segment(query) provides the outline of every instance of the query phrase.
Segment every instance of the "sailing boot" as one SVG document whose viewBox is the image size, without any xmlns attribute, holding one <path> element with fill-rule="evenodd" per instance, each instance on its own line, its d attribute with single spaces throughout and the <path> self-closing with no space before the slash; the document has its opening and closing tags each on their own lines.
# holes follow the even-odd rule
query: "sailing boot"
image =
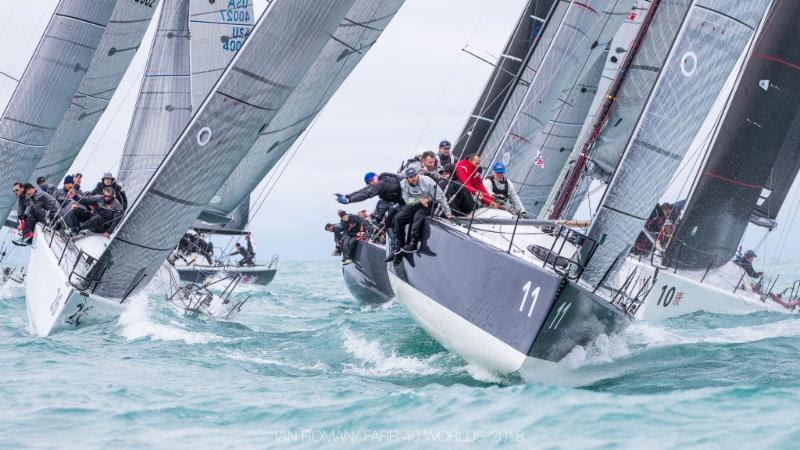
<svg viewBox="0 0 800 450">
<path fill-rule="evenodd" d="M 408 253 L 413 253 L 417 251 L 418 249 L 418 241 L 416 238 L 412 238 L 407 245 L 405 245 L 402 249 L 403 252 Z"/>
</svg>

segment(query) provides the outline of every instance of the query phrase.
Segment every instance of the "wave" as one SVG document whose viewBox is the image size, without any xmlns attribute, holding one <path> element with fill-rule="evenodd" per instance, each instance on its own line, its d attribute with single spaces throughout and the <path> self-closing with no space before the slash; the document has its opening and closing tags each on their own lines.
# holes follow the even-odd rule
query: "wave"
<svg viewBox="0 0 800 450">
<path fill-rule="evenodd" d="M 416 375 L 431 375 L 443 373 L 443 368 L 436 365 L 449 355 L 445 352 L 438 353 L 424 359 L 408 356 L 399 356 L 393 351 L 386 352 L 379 342 L 370 340 L 346 327 L 342 332 L 343 344 L 346 351 L 360 362 L 360 364 L 345 364 L 345 371 L 358 375 L 369 376 Z"/>
<path fill-rule="evenodd" d="M 172 321 L 168 325 L 155 322 L 151 320 L 150 309 L 150 300 L 145 293 L 132 297 L 130 306 L 119 318 L 119 323 L 122 327 L 121 334 L 129 340 L 136 340 L 146 338 L 164 341 L 182 341 L 187 344 L 205 344 L 215 342 L 228 342 L 228 339 L 209 333 L 198 332 L 187 330 L 179 323 Z"/>
</svg>

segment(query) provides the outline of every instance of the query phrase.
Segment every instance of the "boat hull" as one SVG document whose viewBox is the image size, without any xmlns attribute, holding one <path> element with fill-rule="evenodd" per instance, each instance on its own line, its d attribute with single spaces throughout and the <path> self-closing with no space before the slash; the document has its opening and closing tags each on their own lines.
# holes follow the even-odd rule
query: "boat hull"
<svg viewBox="0 0 800 450">
<path fill-rule="evenodd" d="M 342 266 L 343 277 L 346 285 L 353 297 L 366 304 L 378 304 L 387 302 L 394 296 L 388 274 L 387 263 L 384 261 L 386 257 L 386 248 L 373 243 L 359 241 L 352 264 Z"/>
<path fill-rule="evenodd" d="M 261 266 L 175 266 L 181 281 L 188 283 L 201 284 L 208 278 L 214 278 L 222 276 L 228 276 L 236 274 L 243 274 L 242 283 L 248 284 L 267 285 L 272 282 L 277 272 L 277 269 Z"/>
<path fill-rule="evenodd" d="M 397 299 L 426 331 L 447 349 L 472 363 L 497 373 L 515 373 L 535 360 L 556 363 L 576 346 L 586 345 L 602 334 L 614 334 L 631 322 L 623 311 L 583 288 L 565 280 L 553 271 L 511 255 L 441 223 L 428 221 L 425 226 L 425 244 L 418 253 L 407 256 L 400 265 L 391 265 L 389 277 Z"/>
<path fill-rule="evenodd" d="M 49 247 L 45 233 L 38 228 L 31 246 L 29 269 L 29 282 L 25 283 L 26 305 L 30 324 L 34 334 L 41 337 L 48 336 L 56 332 L 107 321 L 119 316 L 127 307 L 126 303 L 82 293 L 71 286 L 67 278 L 68 274 L 59 264 L 59 256 L 56 252 L 57 246 Z"/>
</svg>

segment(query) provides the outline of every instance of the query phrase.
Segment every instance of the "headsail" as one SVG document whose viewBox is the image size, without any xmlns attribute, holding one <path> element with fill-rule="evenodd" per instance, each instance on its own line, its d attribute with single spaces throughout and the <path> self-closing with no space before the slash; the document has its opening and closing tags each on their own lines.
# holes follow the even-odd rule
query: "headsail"
<svg viewBox="0 0 800 450">
<path fill-rule="evenodd" d="M 51 142 L 31 177 L 44 176 L 53 183 L 57 184 L 72 164 L 108 106 L 117 88 L 141 44 L 143 37 L 158 6 L 158 0 L 144 2 L 122 1 L 117 3 L 99 46 L 85 76 Z"/>
<path fill-rule="evenodd" d="M 272 2 L 245 43 L 201 106 L 115 231 L 106 249 L 89 274 L 89 278 L 100 282 L 94 294 L 110 298 L 121 298 L 138 287 L 146 285 L 214 194 L 258 137 L 258 131 L 271 121 L 303 78 L 353 3 L 353 0 L 304 0 L 282 1 Z M 196 182 L 199 174 L 204 178 L 202 182 Z"/>
<path fill-rule="evenodd" d="M 405 0 L 356 0 L 352 7 L 305 77 L 281 110 L 267 126 L 259 132 L 259 138 L 222 188 L 209 205 L 209 210 L 228 215 L 242 203 L 299 137 L 329 100 L 376 41 L 402 5 Z"/>
<path fill-rule="evenodd" d="M 453 155 L 457 160 L 467 154 L 480 152 L 495 122 L 504 109 L 509 95 L 520 80 L 528 56 L 533 48 L 538 42 L 543 28 L 557 1 L 553 0 L 529 0 L 518 21 L 486 85 L 453 148 Z"/>
<path fill-rule="evenodd" d="M 597 11 L 601 16 L 601 24 L 598 31 L 590 37 L 596 39 L 589 44 L 590 50 L 582 53 L 583 60 L 577 57 L 574 62 L 579 66 L 577 77 L 564 86 L 553 116 L 549 117 L 546 125 L 533 140 L 526 152 L 517 152 L 518 157 L 509 162 L 506 175 L 514 182 L 520 197 L 529 214 L 538 215 L 577 141 L 595 95 L 602 74 L 609 45 L 632 7 L 633 1 L 609 1 L 602 10 Z"/>
<path fill-rule="evenodd" d="M 25 181 L 31 176 L 64 116 L 74 95 L 87 72 L 117 2 L 110 0 L 60 0 L 46 27 L 37 30 L 44 32 L 34 51 L 27 42 L 20 47 L 23 57 L 28 56 L 30 61 L 21 61 L 16 54 L 18 49 L 8 44 L 18 42 L 20 37 L 31 39 L 27 29 L 20 30 L 14 22 L 3 28 L 3 33 L 20 33 L 17 37 L 10 36 L 3 46 L 0 80 L 0 108 L 4 109 L 0 122 L 0 206 L 0 219 L 5 219 L 16 201 L 10 187 L 14 181 Z M 24 14 L 29 12 L 27 5 L 11 8 L 14 13 Z M 44 3 L 45 10 L 53 3 Z M 40 7 L 29 6 L 40 12 Z"/>
<path fill-rule="evenodd" d="M 192 98 L 190 72 L 189 0 L 163 0 L 162 11 L 153 41 L 148 60 L 124 149 L 117 178 L 125 189 L 130 202 L 135 200 L 192 117 Z"/>
<path fill-rule="evenodd" d="M 800 2 L 777 0 L 774 5 L 750 54 L 714 143 L 669 249 L 675 263 L 681 268 L 695 269 L 723 265 L 734 256 L 754 211 L 762 213 L 765 219 L 774 220 L 789 187 L 796 176 L 800 154 L 800 24 Z M 777 187 L 778 198 L 773 202 L 774 190 L 759 206 L 764 186 Z"/>
<path fill-rule="evenodd" d="M 637 55 L 634 67 L 646 77 L 642 79 L 630 72 L 621 96 L 632 90 L 635 98 L 647 93 L 648 100 L 643 112 L 635 121 L 635 128 L 628 134 L 625 152 L 590 228 L 589 235 L 601 243 L 584 273 L 583 279 L 593 285 L 599 284 L 612 265 L 628 253 L 654 206 L 666 189 L 692 141 L 761 20 L 771 0 L 736 1 L 732 0 L 695 0 L 685 17 L 686 1 L 662 0 L 642 48 Z M 682 23 L 679 33 L 663 33 Z"/>
</svg>

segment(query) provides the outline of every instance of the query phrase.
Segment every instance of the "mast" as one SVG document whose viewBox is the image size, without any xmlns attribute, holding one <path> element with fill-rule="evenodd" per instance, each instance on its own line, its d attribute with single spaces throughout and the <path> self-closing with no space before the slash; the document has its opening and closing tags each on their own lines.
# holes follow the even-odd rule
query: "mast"
<svg viewBox="0 0 800 450">
<path fill-rule="evenodd" d="M 73 98 L 68 109 L 51 142 L 30 178 L 32 183 L 37 176 L 43 176 L 55 184 L 62 179 L 76 158 L 107 108 L 121 81 L 140 46 L 145 33 L 159 4 L 158 0 L 151 2 L 139 2 L 123 1 L 117 3 L 102 39 L 85 76 Z"/>
<path fill-rule="evenodd" d="M 668 253 L 680 268 L 697 269 L 723 265 L 733 258 L 753 214 L 763 216 L 765 226 L 772 227 L 780 206 L 797 173 L 800 150 L 800 42 L 800 1 L 777 0 L 765 20 L 762 31 L 749 55 L 724 119 L 669 249 Z M 762 191 L 768 186 L 777 187 L 778 196 L 773 200 L 774 190 L 759 207 Z"/>
<path fill-rule="evenodd" d="M 13 182 L 29 179 L 51 141 L 90 65 L 117 1 L 105 0 L 67 1 L 63 0 L 51 9 L 52 2 L 37 6 L 20 6 L 12 9 L 11 22 L 2 32 L 19 33 L 16 38 L 12 36 L 3 41 L 2 64 L 3 73 L 0 77 L 0 168 L 0 221 L 5 221 L 17 200 L 10 188 Z M 17 48 L 9 47 L 10 43 L 19 42 L 20 36 L 30 41 L 31 36 L 26 28 L 18 29 L 15 20 L 26 18 L 29 24 L 32 19 L 27 14 L 33 12 L 50 13 L 48 23 L 39 22 L 34 29 L 41 37 L 33 35 L 38 44 L 34 48 L 29 41 Z"/>
<path fill-rule="evenodd" d="M 339 26 L 299 85 L 273 120 L 260 129 L 258 139 L 208 206 L 206 213 L 211 212 L 228 216 L 255 190 L 261 181 L 288 151 L 376 42 L 405 0 L 356 0 Z"/>
<path fill-rule="evenodd" d="M 611 267 L 628 253 L 653 208 L 665 191 L 690 145 L 761 20 L 771 0 L 736 1 L 732 0 L 695 0 L 687 14 L 676 14 L 672 6 L 685 9 L 686 3 L 662 0 L 648 34 L 656 39 L 645 38 L 621 95 L 625 95 L 628 88 L 639 94 L 647 91 L 647 86 L 636 82 L 635 76 L 643 72 L 657 73 L 645 107 L 628 137 L 625 152 L 593 220 L 589 235 L 601 243 L 584 273 L 583 280 L 594 286 L 601 282 Z M 663 26 L 680 30 L 672 46 L 664 45 Z"/>
<path fill-rule="evenodd" d="M 481 152 L 496 120 L 505 108 L 509 96 L 521 79 L 522 72 L 542 30 L 555 5 L 558 0 L 529 0 L 516 25 L 488 81 L 463 129 L 455 143 L 452 151 L 455 159 L 460 159 L 467 154 Z"/>
<path fill-rule="evenodd" d="M 600 24 L 595 33 L 589 35 L 591 44 L 588 53 L 567 55 L 565 59 L 577 66 L 578 72 L 575 78 L 571 79 L 564 75 L 565 84 L 560 89 L 561 94 L 556 104 L 554 112 L 540 132 L 530 139 L 532 144 L 517 154 L 515 159 L 510 152 L 503 154 L 503 161 L 507 163 L 506 176 L 513 182 L 528 214 L 538 215 L 579 137 L 583 125 L 595 97 L 596 90 L 602 74 L 609 45 L 617 31 L 630 12 L 634 1 L 608 1 L 602 9 L 597 11 L 600 16 Z M 559 41 L 554 44 L 554 48 L 559 48 L 563 44 Z M 536 105 L 537 109 L 545 105 Z M 538 88 L 535 84 L 532 89 Z"/>
<path fill-rule="evenodd" d="M 87 276 L 99 282 L 94 294 L 108 298 L 120 298 L 147 284 L 212 197 L 256 140 L 260 128 L 271 121 L 300 82 L 351 6 L 354 0 L 295 0 L 272 2 L 232 61 L 148 182 L 144 190 L 133 203 L 110 239 L 105 250 Z"/>
</svg>

